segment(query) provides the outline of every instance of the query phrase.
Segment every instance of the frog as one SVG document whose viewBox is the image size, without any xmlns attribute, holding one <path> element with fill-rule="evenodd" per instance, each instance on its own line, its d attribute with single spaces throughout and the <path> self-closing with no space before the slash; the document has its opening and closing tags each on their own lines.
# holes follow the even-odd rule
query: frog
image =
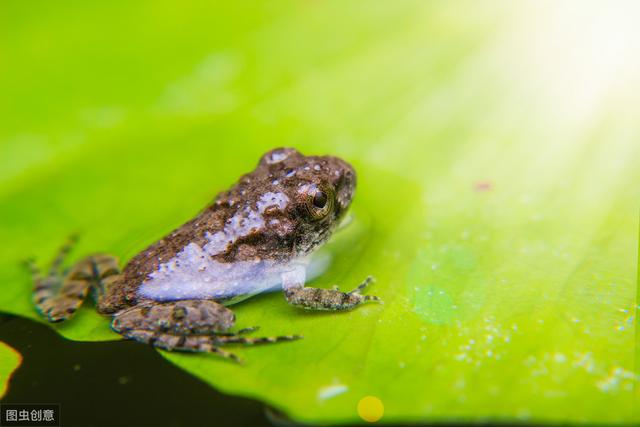
<svg viewBox="0 0 640 427">
<path fill-rule="evenodd" d="M 282 289 L 286 301 L 292 306 L 306 310 L 347 311 L 368 302 L 382 302 L 379 297 L 362 293 L 374 278 L 369 276 L 351 291 L 343 292 L 335 285 L 331 288 L 305 286 L 314 253 L 326 243 L 347 217 L 356 190 L 356 171 L 347 161 L 335 156 L 307 156 L 292 148 L 277 148 L 263 154 L 254 170 L 241 176 L 228 190 L 221 192 L 193 218 L 132 257 L 121 270 L 117 256 L 101 253 L 87 256 L 64 270 L 63 263 L 78 237 L 73 237 L 59 250 L 46 275 L 42 274 L 32 258 L 27 263 L 32 275 L 34 308 L 49 322 L 55 323 L 70 320 L 91 293 L 97 312 L 111 318 L 111 328 L 126 339 L 137 341 L 163 350 L 215 354 L 239 363 L 242 359 L 222 347 L 232 344 L 249 345 L 299 340 L 303 335 L 253 337 L 246 334 L 258 330 L 257 326 L 234 330 L 236 318 L 231 306 L 246 299 L 273 289 Z"/>
</svg>

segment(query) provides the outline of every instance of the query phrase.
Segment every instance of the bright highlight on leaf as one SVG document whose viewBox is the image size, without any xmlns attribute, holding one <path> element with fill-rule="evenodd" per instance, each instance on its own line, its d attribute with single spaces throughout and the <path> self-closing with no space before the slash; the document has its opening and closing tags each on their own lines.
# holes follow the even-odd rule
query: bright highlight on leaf
<svg viewBox="0 0 640 427">
<path fill-rule="evenodd" d="M 636 351 L 640 130 L 637 125 L 640 93 L 638 5 L 634 2 L 429 2 L 419 1 L 227 2 L 202 6 L 169 1 L 161 4 L 59 3 L 47 9 L 15 1 L 0 17 L 0 46 L 6 66 L 0 67 L 0 251 L 0 310 L 34 318 L 28 275 L 19 268 L 19 259 L 34 254 L 43 265 L 70 232 L 82 232 L 76 255 L 105 250 L 125 260 L 200 210 L 215 194 L 252 169 L 261 153 L 278 146 L 294 146 L 304 153 L 338 155 L 355 164 L 359 179 L 352 220 L 331 245 L 332 264 L 313 285 L 350 289 L 371 273 L 377 280 L 370 291 L 386 302 L 345 313 L 313 314 L 291 308 L 279 293 L 258 296 L 237 306 L 238 327 L 260 325 L 265 335 L 304 334 L 304 340 L 268 347 L 237 349 L 247 365 L 237 367 L 214 356 L 162 353 L 167 359 L 224 392 L 260 398 L 301 422 L 326 423 L 364 422 L 356 408 L 363 396 L 376 396 L 384 405 L 384 422 L 430 422 L 444 420 L 513 420 L 540 423 L 637 423 L 638 358 Z M 55 327 L 70 339 L 101 340 L 118 338 L 88 304 L 71 323 Z"/>
</svg>

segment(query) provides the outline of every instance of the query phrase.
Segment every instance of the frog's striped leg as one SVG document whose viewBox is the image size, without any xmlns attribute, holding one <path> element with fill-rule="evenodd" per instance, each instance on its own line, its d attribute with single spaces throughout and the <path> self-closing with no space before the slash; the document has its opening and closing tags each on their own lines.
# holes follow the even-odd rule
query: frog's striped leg
<svg viewBox="0 0 640 427">
<path fill-rule="evenodd" d="M 51 322 L 60 322 L 71 318 L 86 298 L 91 286 L 101 287 L 108 277 L 118 273 L 117 259 L 107 255 L 96 255 L 88 257 L 77 263 L 65 275 L 61 270 L 64 260 L 76 238 L 72 237 L 60 250 L 52 263 L 47 276 L 43 278 L 33 259 L 26 262 L 32 273 L 34 285 L 33 298 L 34 303 L 39 312 Z"/>
<path fill-rule="evenodd" d="M 33 298 L 36 305 L 39 305 L 38 301 L 43 301 L 44 298 L 48 298 L 52 296 L 60 285 L 62 276 L 61 268 L 65 258 L 77 240 L 77 235 L 72 235 L 64 245 L 60 249 L 52 262 L 47 276 L 43 277 L 41 272 L 32 257 L 24 261 L 32 276 L 32 280 L 34 287 L 34 293 Z"/>
<path fill-rule="evenodd" d="M 281 342 L 286 341 L 293 341 L 303 337 L 297 335 L 270 337 L 259 337 L 255 338 L 238 336 L 200 335 L 193 335 L 185 334 L 181 335 L 141 329 L 126 330 L 121 332 L 124 337 L 162 349 L 170 351 L 193 352 L 215 353 L 239 363 L 243 361 L 235 354 L 219 348 L 228 344 L 239 344 L 250 345 Z"/>
<path fill-rule="evenodd" d="M 62 276 L 50 276 L 45 280 L 41 286 L 35 288 L 34 297 L 34 301 L 38 310 L 51 322 L 59 322 L 70 319 L 85 299 L 91 285 L 91 266 L 86 262 L 80 262 L 70 272 L 69 276 L 63 278 Z"/>
<path fill-rule="evenodd" d="M 62 275 L 62 266 L 65 260 L 69 253 L 78 241 L 78 234 L 73 234 L 68 237 L 66 242 L 61 246 L 58 252 L 52 262 L 49 271 L 49 277 Z"/>
<path fill-rule="evenodd" d="M 70 237 L 66 243 L 61 247 L 51 264 L 47 276 L 43 277 L 33 259 L 27 260 L 27 265 L 31 272 L 34 286 L 33 291 L 33 301 L 39 312 L 52 322 L 58 322 L 64 320 L 72 315 L 76 308 L 68 303 L 70 302 L 72 293 L 77 295 L 82 292 L 82 285 L 75 283 L 65 288 L 65 293 L 62 292 L 65 280 L 64 275 L 61 269 L 65 258 L 78 238 L 75 235 Z M 82 298 L 86 297 L 86 290 Z"/>
<path fill-rule="evenodd" d="M 246 328 L 234 333 L 230 331 L 235 322 L 235 316 L 230 309 L 212 300 L 179 300 L 181 301 L 163 302 L 149 301 L 126 309 L 116 313 L 112 322 L 112 328 L 127 338 L 152 345 L 159 348 L 174 351 L 199 352 L 213 352 L 230 359 L 239 361 L 238 357 L 219 348 L 227 344 L 243 344 L 248 345 L 296 340 L 303 337 L 295 335 L 254 338 L 240 335 L 252 331 L 258 328 Z"/>
<path fill-rule="evenodd" d="M 255 326 L 251 327 L 246 327 L 234 332 L 216 332 L 216 335 L 221 336 L 233 336 L 242 335 L 248 333 L 253 332 L 259 329 L 259 326 Z"/>
<path fill-rule="evenodd" d="M 139 329 L 133 329 L 119 332 L 126 338 L 150 345 L 170 351 L 201 352 L 215 353 L 223 357 L 231 360 L 237 363 L 242 363 L 241 359 L 233 353 L 229 352 L 199 338 L 206 338 L 207 336 L 176 335 L 154 331 Z"/>
<path fill-rule="evenodd" d="M 114 287 L 118 284 L 121 279 L 118 257 L 106 254 L 99 254 L 88 257 L 87 260 L 91 263 L 93 271 L 93 276 L 92 289 L 97 311 L 102 314 L 108 314 L 113 312 L 111 305 L 110 297 L 113 292 Z"/>
<path fill-rule="evenodd" d="M 306 309 L 313 310 L 341 311 L 351 309 L 359 305 L 369 301 L 374 301 L 382 303 L 379 297 L 371 295 L 362 295 L 361 293 L 368 285 L 374 281 L 372 276 L 367 277 L 359 286 L 349 292 L 341 292 L 336 285 L 331 289 L 305 287 L 305 273 L 304 268 L 298 268 L 287 273 L 283 274 L 283 288 L 286 299 L 292 305 Z"/>
<path fill-rule="evenodd" d="M 304 338 L 302 335 L 286 335 L 282 336 L 262 337 L 246 337 L 235 335 L 231 335 L 227 336 L 215 336 L 213 337 L 216 344 L 236 344 L 251 345 L 273 343 L 287 341 L 293 341 Z"/>
</svg>

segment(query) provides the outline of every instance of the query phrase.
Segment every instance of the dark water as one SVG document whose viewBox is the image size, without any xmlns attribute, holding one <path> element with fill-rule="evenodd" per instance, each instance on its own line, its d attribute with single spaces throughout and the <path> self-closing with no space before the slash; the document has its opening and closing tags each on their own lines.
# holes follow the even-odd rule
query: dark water
<svg viewBox="0 0 640 427">
<path fill-rule="evenodd" d="M 223 395 L 196 378 L 173 366 L 150 347 L 129 341 L 97 342 L 77 342 L 64 339 L 45 325 L 21 317 L 0 314 L 0 338 L 23 355 L 23 362 L 11 379 L 8 392 L 1 402 L 6 403 L 60 403 L 62 426 L 235 426 L 272 426 L 265 416 L 264 405 L 254 400 Z"/>
</svg>

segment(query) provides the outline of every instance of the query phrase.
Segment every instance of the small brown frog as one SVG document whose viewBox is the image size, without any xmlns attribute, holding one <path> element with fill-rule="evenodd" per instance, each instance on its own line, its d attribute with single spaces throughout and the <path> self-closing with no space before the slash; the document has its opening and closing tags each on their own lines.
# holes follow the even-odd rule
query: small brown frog
<svg viewBox="0 0 640 427">
<path fill-rule="evenodd" d="M 294 306 L 314 310 L 346 310 L 368 301 L 379 301 L 378 297 L 360 294 L 372 277 L 350 292 L 304 286 L 312 253 L 329 239 L 351 204 L 356 184 L 355 171 L 347 162 L 333 156 L 305 156 L 292 148 L 281 148 L 265 153 L 254 171 L 245 175 L 229 190 L 221 193 L 200 214 L 132 258 L 120 272 L 117 257 L 102 254 L 90 256 L 77 263 L 66 274 L 61 271 L 63 260 L 71 246 L 71 241 L 61 249 L 46 277 L 42 277 L 34 263 L 30 262 L 35 285 L 33 299 L 38 311 L 52 323 L 67 320 L 77 311 L 91 289 L 99 313 L 112 316 L 111 328 L 127 338 L 168 350 L 215 353 L 239 362 L 237 356 L 220 348 L 227 343 L 253 344 L 300 339 L 297 335 L 256 338 L 243 335 L 258 328 L 247 328 L 232 332 L 236 315 L 226 306 L 281 285 L 287 301 Z"/>
</svg>

